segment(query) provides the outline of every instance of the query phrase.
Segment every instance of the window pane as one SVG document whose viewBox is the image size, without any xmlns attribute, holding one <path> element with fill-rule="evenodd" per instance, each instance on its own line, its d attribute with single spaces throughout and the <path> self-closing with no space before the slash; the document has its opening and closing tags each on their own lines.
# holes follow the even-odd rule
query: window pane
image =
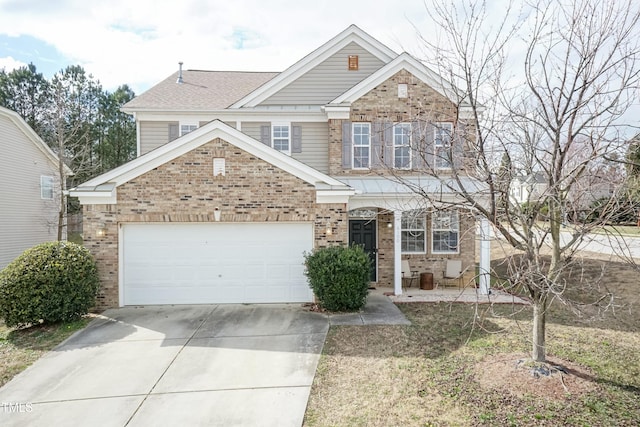
<svg viewBox="0 0 640 427">
<path fill-rule="evenodd" d="M 274 125 L 272 130 L 273 138 L 273 148 L 280 151 L 288 152 L 290 144 L 289 143 L 289 137 L 290 131 L 289 126 L 281 125 Z"/>
<path fill-rule="evenodd" d="M 420 210 L 403 212 L 401 222 L 401 251 L 404 253 L 426 253 L 426 221 L 424 211 Z"/>
<path fill-rule="evenodd" d="M 42 176 L 41 179 L 41 198 L 44 199 L 53 199 L 53 177 L 46 176 Z"/>
<path fill-rule="evenodd" d="M 434 212 L 432 216 L 432 232 L 433 252 L 446 253 L 454 253 L 458 252 L 459 238 L 459 221 L 457 211 L 442 211 L 440 212 Z"/>
<path fill-rule="evenodd" d="M 369 147 L 354 147 L 354 168 L 369 168 Z"/>
</svg>

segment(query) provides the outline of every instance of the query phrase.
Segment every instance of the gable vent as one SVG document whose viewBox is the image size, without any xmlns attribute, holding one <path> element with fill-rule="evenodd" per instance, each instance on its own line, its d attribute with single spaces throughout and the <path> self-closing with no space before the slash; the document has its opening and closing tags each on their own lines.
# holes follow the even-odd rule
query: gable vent
<svg viewBox="0 0 640 427">
<path fill-rule="evenodd" d="M 349 55 L 348 58 L 348 70 L 351 71 L 357 71 L 359 67 L 358 64 L 358 55 Z"/>
</svg>

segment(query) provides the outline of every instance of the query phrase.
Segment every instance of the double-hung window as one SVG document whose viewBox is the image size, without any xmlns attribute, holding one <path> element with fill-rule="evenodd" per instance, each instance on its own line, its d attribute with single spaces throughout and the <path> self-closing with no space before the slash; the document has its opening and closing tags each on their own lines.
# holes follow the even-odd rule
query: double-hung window
<svg viewBox="0 0 640 427">
<path fill-rule="evenodd" d="M 458 212 L 455 210 L 445 210 L 432 213 L 432 253 L 459 253 L 459 223 Z"/>
<path fill-rule="evenodd" d="M 411 149 L 410 145 L 411 141 L 411 123 L 398 123 L 393 126 L 394 163 L 394 167 L 397 169 L 411 169 Z"/>
<path fill-rule="evenodd" d="M 40 179 L 41 199 L 53 199 L 54 191 L 54 178 L 51 176 L 41 176 Z"/>
<path fill-rule="evenodd" d="M 272 143 L 272 147 L 277 150 L 283 152 L 287 154 L 291 154 L 291 130 L 289 124 L 273 124 L 271 127 L 272 133 L 271 137 Z"/>
<path fill-rule="evenodd" d="M 180 136 L 183 136 L 197 129 L 199 124 L 195 123 L 185 122 L 180 122 Z"/>
<path fill-rule="evenodd" d="M 452 133 L 453 127 L 452 123 L 435 123 L 434 136 L 434 149 L 435 165 L 436 169 L 450 169 L 452 165 L 451 151 Z"/>
<path fill-rule="evenodd" d="M 401 252 L 406 254 L 417 253 L 426 254 L 426 218 L 424 210 L 413 210 L 411 211 L 402 212 L 401 225 Z"/>
<path fill-rule="evenodd" d="M 366 169 L 370 168 L 371 138 L 371 134 L 370 123 L 353 123 L 352 134 L 353 142 L 352 146 L 353 148 L 352 152 L 353 156 L 353 169 Z"/>
</svg>

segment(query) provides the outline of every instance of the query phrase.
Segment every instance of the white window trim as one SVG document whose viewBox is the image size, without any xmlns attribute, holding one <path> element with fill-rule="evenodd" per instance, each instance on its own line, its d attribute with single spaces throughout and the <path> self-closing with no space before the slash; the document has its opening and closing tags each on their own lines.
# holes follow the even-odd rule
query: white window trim
<svg viewBox="0 0 640 427">
<path fill-rule="evenodd" d="M 43 175 L 41 176 L 40 177 L 40 191 L 41 199 L 44 200 L 53 200 L 54 198 L 54 192 L 55 194 L 54 187 L 55 181 L 53 176 L 47 176 Z M 48 181 L 50 184 L 51 193 L 51 197 L 45 197 L 44 191 L 47 186 L 44 181 Z"/>
<path fill-rule="evenodd" d="M 179 136 L 181 137 L 192 131 L 196 130 L 199 126 L 199 122 L 189 121 L 180 121 L 179 124 Z M 183 132 L 183 126 L 196 127 L 188 132 L 184 133 Z"/>
<path fill-rule="evenodd" d="M 460 254 L 460 239 L 461 235 L 460 230 L 460 216 L 457 210 L 452 211 L 442 211 L 450 214 L 451 212 L 455 213 L 456 220 L 457 226 L 458 224 L 457 230 L 450 227 L 446 229 L 440 228 L 435 228 L 435 221 L 437 214 L 437 212 L 432 213 L 431 218 L 431 254 Z M 435 244 L 434 231 L 451 231 L 453 230 L 457 231 L 457 243 L 455 251 L 436 251 L 434 248 Z"/>
<path fill-rule="evenodd" d="M 401 122 L 393 125 L 393 163 L 394 169 L 403 170 L 411 170 L 412 168 L 413 159 L 411 147 L 412 127 L 411 123 L 407 122 Z M 405 147 L 405 146 L 409 148 L 409 159 L 408 166 L 404 167 L 400 167 L 396 166 L 396 148 Z M 409 127 L 408 142 L 407 144 L 399 145 L 396 144 L 396 128 L 403 125 L 407 125 Z"/>
<path fill-rule="evenodd" d="M 402 220 L 401 223 L 401 235 L 402 237 L 402 232 L 407 231 L 412 231 L 410 230 L 416 231 L 418 230 L 423 232 L 424 240 L 424 245 L 423 243 L 424 251 L 409 251 L 401 250 L 401 253 L 406 255 L 415 254 L 427 254 L 427 224 L 426 213 L 423 212 L 419 214 L 416 214 L 416 216 L 420 215 L 422 217 L 424 226 L 423 229 L 413 228 L 406 228 L 402 227 Z M 402 248 L 402 240 L 400 243 Z M 410 211 L 405 212 L 409 213 Z"/>
<path fill-rule="evenodd" d="M 444 144 L 437 144 L 437 135 L 440 128 L 449 127 L 449 146 L 451 147 L 453 140 L 453 122 L 438 122 L 434 123 L 434 127 L 435 125 L 433 139 L 434 153 L 434 165 L 436 169 L 441 170 L 452 170 L 452 162 L 447 166 L 445 167 L 437 165 L 439 157 L 438 148 L 445 148 Z"/>
<path fill-rule="evenodd" d="M 292 143 L 292 130 L 290 122 L 271 122 L 271 147 L 285 154 L 291 155 Z M 288 150 L 278 150 L 275 146 L 275 138 L 274 133 L 276 127 L 288 127 Z M 277 139 L 283 139 L 282 137 Z"/>
<path fill-rule="evenodd" d="M 372 144 L 371 137 L 371 122 L 352 122 L 351 137 L 351 161 L 352 169 L 357 170 L 367 170 L 371 169 Z M 355 147 L 365 147 L 365 145 L 355 145 L 355 126 L 361 126 L 365 124 L 368 128 L 368 144 L 367 146 L 369 154 L 368 157 L 368 163 L 366 167 L 355 167 Z"/>
</svg>

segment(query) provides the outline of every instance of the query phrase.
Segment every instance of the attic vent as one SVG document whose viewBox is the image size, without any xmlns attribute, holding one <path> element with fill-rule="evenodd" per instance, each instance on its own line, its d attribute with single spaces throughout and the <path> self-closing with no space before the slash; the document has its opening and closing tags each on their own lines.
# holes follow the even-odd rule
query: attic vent
<svg viewBox="0 0 640 427">
<path fill-rule="evenodd" d="M 351 71 L 357 71 L 359 67 L 358 62 L 358 55 L 349 55 L 348 58 L 348 70 Z"/>
</svg>

